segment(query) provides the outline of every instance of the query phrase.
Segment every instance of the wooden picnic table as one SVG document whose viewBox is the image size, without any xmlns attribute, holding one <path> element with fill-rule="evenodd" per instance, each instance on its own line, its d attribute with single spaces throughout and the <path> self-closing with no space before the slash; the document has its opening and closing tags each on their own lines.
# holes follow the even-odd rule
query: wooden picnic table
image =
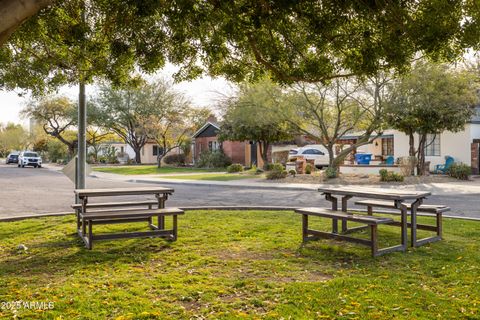
<svg viewBox="0 0 480 320">
<path fill-rule="evenodd" d="M 411 228 L 411 240 L 413 245 L 417 244 L 417 209 L 422 204 L 424 199 L 432 194 L 427 191 L 417 191 L 389 189 L 358 187 L 322 187 L 317 190 L 325 195 L 325 199 L 331 202 L 332 210 L 338 210 L 338 196 L 341 196 L 341 211 L 347 212 L 348 200 L 355 197 L 384 200 L 390 200 L 394 202 L 394 207 L 400 211 L 401 219 L 400 227 L 401 227 L 401 244 L 406 250 L 407 244 L 407 234 L 408 224 Z M 363 226 L 355 228 L 348 229 L 346 220 L 342 220 L 342 233 L 352 232 L 359 229 L 363 229 Z M 338 233 L 338 219 L 332 220 L 332 233 Z M 411 221 L 409 225 L 407 221 L 408 210 L 410 206 Z M 408 207 L 406 201 L 408 201 Z"/>
<path fill-rule="evenodd" d="M 120 188 L 98 189 L 78 189 L 74 190 L 81 203 L 71 206 L 77 211 L 77 224 L 78 234 L 86 244 L 87 248 L 91 249 L 93 240 L 154 236 L 166 237 L 172 240 L 176 240 L 177 234 L 177 214 L 183 214 L 183 210 L 176 208 L 165 209 L 165 203 L 169 196 L 175 191 L 171 188 L 159 187 L 144 187 L 142 188 Z M 131 232 L 100 235 L 93 235 L 92 228 L 92 224 L 106 224 L 130 222 L 139 222 L 141 221 L 148 221 L 150 228 L 154 231 Z M 156 200 L 144 201 L 113 202 L 101 203 L 89 203 L 90 198 L 105 197 L 130 196 L 133 195 L 151 195 L 155 196 Z M 173 230 L 165 230 L 165 216 L 173 216 Z M 158 217 L 158 225 L 153 225 L 153 217 Z M 101 208 L 104 210 L 90 210 L 93 208 L 97 209 Z M 149 207 L 145 209 L 139 209 L 139 207 Z"/>
</svg>

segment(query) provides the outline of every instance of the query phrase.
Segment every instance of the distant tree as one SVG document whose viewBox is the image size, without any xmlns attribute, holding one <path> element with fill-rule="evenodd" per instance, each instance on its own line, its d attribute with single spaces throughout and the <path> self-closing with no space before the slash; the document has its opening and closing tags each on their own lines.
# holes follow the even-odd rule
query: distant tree
<svg viewBox="0 0 480 320">
<path fill-rule="evenodd" d="M 75 104 L 69 99 L 65 97 L 45 97 L 31 102 L 22 110 L 21 114 L 25 117 L 35 119 L 38 124 L 41 125 L 46 134 L 57 139 L 66 145 L 70 158 L 74 155 L 76 143 L 76 138 L 72 137 L 68 138 L 66 134 L 68 130 L 73 130 L 76 124 L 77 115 Z"/>
<path fill-rule="evenodd" d="M 409 155 L 418 157 L 417 171 L 420 175 L 424 174 L 425 152 L 428 134 L 436 135 L 448 130 L 454 132 L 462 131 L 466 123 L 471 117 L 474 111 L 473 107 L 478 101 L 476 80 L 468 72 L 455 70 L 444 65 L 419 62 L 414 65 L 411 73 L 401 78 L 391 86 L 391 97 L 389 101 L 386 115 L 390 126 L 406 134 L 409 138 Z M 415 133 L 419 136 L 417 147 L 415 147 Z"/>
<path fill-rule="evenodd" d="M 263 161 L 265 168 L 268 164 L 267 154 L 269 147 L 272 143 L 292 139 L 292 129 L 287 120 L 277 111 L 282 103 L 283 95 L 282 89 L 267 79 L 254 84 L 245 84 L 241 86 L 237 95 L 225 101 L 223 119 L 219 136 L 221 140 L 225 140 L 242 141 L 247 140 L 254 141 L 258 144 L 261 157 Z"/>
<path fill-rule="evenodd" d="M 383 129 L 383 116 L 385 93 L 385 85 L 389 80 L 388 76 L 380 75 L 364 81 L 357 79 L 337 79 L 327 84 L 312 84 L 300 83 L 294 86 L 286 105 L 283 109 L 288 120 L 301 132 L 315 138 L 328 150 L 329 158 L 329 166 L 335 168 L 342 163 L 346 156 L 360 146 L 370 143 L 380 135 Z M 335 154 L 335 146 L 341 137 L 355 132 L 360 134 L 354 143 Z"/>
<path fill-rule="evenodd" d="M 29 143 L 28 138 L 28 132 L 19 124 L 9 123 L 5 126 L 0 128 L 0 155 L 5 156 L 11 151 L 20 151 L 26 149 Z"/>
</svg>

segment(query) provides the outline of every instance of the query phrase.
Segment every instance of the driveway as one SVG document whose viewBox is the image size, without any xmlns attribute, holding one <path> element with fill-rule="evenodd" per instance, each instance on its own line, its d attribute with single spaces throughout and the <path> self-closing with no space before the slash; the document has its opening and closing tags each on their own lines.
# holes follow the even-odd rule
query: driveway
<svg viewBox="0 0 480 320">
<path fill-rule="evenodd" d="M 10 217 L 18 215 L 71 211 L 70 206 L 74 202 L 73 191 L 74 187 L 72 182 L 60 172 L 46 169 L 22 168 L 12 165 L 0 164 L 0 217 Z M 329 203 L 324 200 L 322 195 L 315 191 L 266 188 L 242 188 L 231 186 L 217 186 L 169 184 L 162 181 L 161 185 L 170 186 L 175 189 L 175 193 L 168 201 L 168 206 L 246 205 L 277 206 L 329 206 Z M 450 206 L 452 210 L 451 215 L 456 215 L 480 218 L 479 193 L 467 193 L 432 195 L 425 203 L 440 203 Z M 88 177 L 86 186 L 90 188 L 127 187 L 152 186 L 152 184 L 128 182 Z"/>
</svg>

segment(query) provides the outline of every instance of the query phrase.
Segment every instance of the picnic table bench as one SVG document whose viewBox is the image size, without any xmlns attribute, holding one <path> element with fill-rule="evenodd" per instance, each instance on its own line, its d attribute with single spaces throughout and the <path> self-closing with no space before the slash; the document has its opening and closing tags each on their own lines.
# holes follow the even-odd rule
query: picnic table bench
<svg viewBox="0 0 480 320">
<path fill-rule="evenodd" d="M 407 229 L 411 228 L 411 236 L 412 246 L 418 246 L 429 242 L 441 240 L 442 226 L 441 222 L 442 212 L 449 210 L 449 207 L 442 206 L 422 205 L 424 199 L 429 196 L 430 192 L 357 187 L 329 187 L 327 188 L 319 188 L 318 191 L 325 195 L 325 199 L 331 203 L 331 209 L 319 208 L 302 208 L 294 211 L 303 215 L 302 231 L 304 241 L 316 238 L 332 238 L 354 242 L 371 246 L 373 256 L 395 251 L 405 251 L 407 247 Z M 387 248 L 378 249 L 377 238 L 377 226 L 383 224 L 401 226 L 401 244 Z M 308 216 L 317 216 L 332 219 L 332 232 L 322 232 L 308 228 Z M 373 216 L 372 208 L 378 204 L 387 206 L 393 209 L 398 209 L 401 217 L 400 222 L 387 218 Z M 360 205 L 368 205 L 368 215 L 357 215 L 348 210 L 348 200 L 354 197 L 366 198 L 370 200 L 356 201 Z M 419 207 L 421 211 L 427 211 L 435 214 L 437 218 L 437 226 L 418 225 L 416 217 Z M 369 227 L 371 232 L 370 240 L 360 239 L 346 235 Z M 436 236 L 417 241 L 417 229 L 436 231 Z M 348 229 L 348 221 L 360 223 L 364 225 Z M 338 228 L 338 220 L 342 220 L 342 226 L 340 234 Z M 411 218 L 410 223 L 406 220 L 409 214 Z M 340 211 L 338 203 L 340 199 L 341 205 Z"/>
<path fill-rule="evenodd" d="M 436 219 L 436 223 L 434 226 L 430 225 L 416 223 L 416 216 L 411 214 L 412 204 L 408 203 L 407 202 L 406 206 L 409 211 L 409 213 L 413 222 L 407 224 L 408 227 L 412 228 L 412 223 L 416 224 L 415 225 L 415 230 L 423 230 L 432 231 L 436 232 L 436 236 L 428 237 L 421 239 L 417 239 L 413 232 L 412 233 L 411 246 L 418 246 L 422 245 L 426 243 L 437 241 L 442 239 L 442 213 L 450 210 L 450 208 L 446 206 L 442 205 L 434 205 L 422 204 L 417 207 L 416 212 L 430 213 L 434 215 Z M 396 207 L 392 201 L 372 200 L 361 200 L 354 203 L 357 205 L 366 206 L 368 215 L 373 215 L 373 207 L 394 209 Z"/>
<path fill-rule="evenodd" d="M 151 237 L 162 237 L 172 241 L 177 240 L 177 216 L 184 214 L 184 211 L 178 208 L 165 208 L 165 202 L 174 191 L 172 188 L 153 187 L 151 188 L 125 188 L 103 189 L 78 189 L 74 191 L 82 203 L 72 205 L 76 212 L 77 222 L 77 232 L 85 244 L 88 249 L 92 249 L 94 240 L 100 240 L 124 238 Z M 130 223 L 132 222 L 147 222 L 151 230 L 147 231 L 129 232 L 102 234 L 93 234 L 93 225 L 125 223 Z M 148 200 L 117 202 L 89 203 L 89 199 L 99 197 L 131 196 L 133 195 L 143 196 L 146 195 L 151 195 L 155 196 L 156 200 Z M 172 216 L 172 229 L 165 229 L 165 216 Z M 159 220 L 156 226 L 153 221 L 155 216 Z M 102 210 L 90 210 L 99 208 Z"/>
<path fill-rule="evenodd" d="M 379 249 L 377 240 L 378 236 L 377 231 L 377 225 L 392 223 L 393 219 L 389 218 L 360 215 L 356 215 L 345 212 L 340 212 L 333 210 L 322 208 L 313 208 L 305 208 L 297 209 L 294 211 L 302 215 L 302 236 L 304 242 L 320 238 L 327 238 L 340 240 L 344 240 L 366 245 L 371 247 L 371 252 L 373 257 L 392 251 L 389 248 L 385 249 Z M 308 219 L 309 215 L 334 219 L 340 219 L 364 224 L 370 227 L 371 234 L 370 235 L 370 240 L 350 237 L 346 235 L 325 232 L 309 229 Z"/>
</svg>

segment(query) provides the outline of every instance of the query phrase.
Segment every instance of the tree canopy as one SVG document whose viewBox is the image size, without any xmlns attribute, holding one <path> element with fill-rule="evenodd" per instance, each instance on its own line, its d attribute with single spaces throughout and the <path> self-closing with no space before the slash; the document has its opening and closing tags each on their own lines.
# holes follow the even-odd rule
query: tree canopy
<svg viewBox="0 0 480 320">
<path fill-rule="evenodd" d="M 147 72 L 161 68 L 167 60 L 182 67 L 177 75 L 177 79 L 191 79 L 205 72 L 215 76 L 221 75 L 233 81 L 258 79 L 266 74 L 278 82 L 291 83 L 300 81 L 321 82 L 349 75 L 373 75 L 383 69 L 403 70 L 409 67 L 412 59 L 420 54 L 436 59 L 452 60 L 462 55 L 464 48 L 473 47 L 478 49 L 480 42 L 480 14 L 475 1 L 452 1 L 427 0 L 415 1 L 321 1 L 313 0 L 291 1 L 255 1 L 249 0 L 227 1 L 179 0 L 172 1 L 78 0 L 55 1 L 47 7 L 50 1 L 26 1 L 30 6 L 23 15 L 12 20 L 11 27 L 0 25 L 0 34 L 7 30 L 10 35 L 8 42 L 0 48 L 0 86 L 27 88 L 39 93 L 45 88 L 84 80 L 88 82 L 95 78 L 106 78 L 116 84 L 125 83 L 136 67 Z M 17 15 L 18 11 L 4 12 L 11 0 L 2 0 L 0 4 L 0 19 Z M 30 17 L 34 11 L 42 8 L 37 14 Z"/>
<path fill-rule="evenodd" d="M 241 141 L 248 140 L 255 141 L 259 146 L 260 152 L 264 165 L 268 165 L 267 153 L 269 146 L 273 143 L 287 140 L 292 138 L 292 128 L 288 122 L 278 110 L 283 101 L 284 94 L 281 88 L 268 80 L 264 80 L 254 84 L 246 85 L 242 85 L 236 97 L 232 97 L 226 101 L 225 110 L 219 136 L 221 140 L 226 140 Z"/>
<path fill-rule="evenodd" d="M 432 64 L 419 61 L 414 67 L 411 73 L 401 78 L 391 86 L 391 97 L 388 103 L 386 116 L 387 120 L 392 127 L 407 134 L 410 139 L 410 156 L 418 156 L 418 172 L 422 173 L 424 169 L 426 138 L 427 134 L 438 134 L 445 131 L 457 132 L 464 129 L 466 123 L 473 114 L 473 106 L 478 103 L 477 86 L 472 75 L 465 71 L 454 70 L 445 65 Z M 418 145 L 416 149 L 414 143 L 414 133 L 419 135 Z"/>
</svg>

